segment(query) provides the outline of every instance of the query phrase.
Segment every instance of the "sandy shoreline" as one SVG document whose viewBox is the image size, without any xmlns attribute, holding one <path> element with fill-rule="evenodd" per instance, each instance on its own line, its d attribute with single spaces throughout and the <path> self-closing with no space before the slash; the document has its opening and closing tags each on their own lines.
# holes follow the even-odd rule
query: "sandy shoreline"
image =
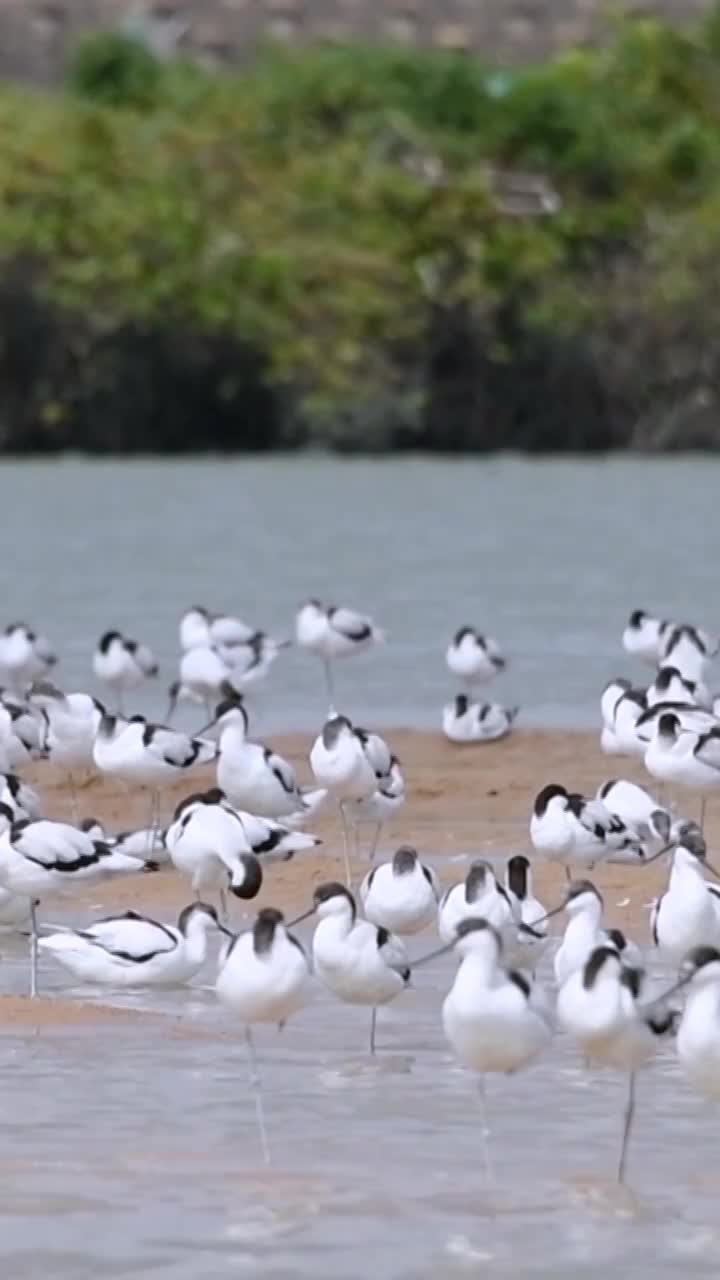
<svg viewBox="0 0 720 1280">
<path fill-rule="evenodd" d="M 626 777 L 648 785 L 642 762 L 603 756 L 595 733 L 526 729 L 494 744 L 458 747 L 436 733 L 400 729 L 383 733 L 401 759 L 408 787 L 408 800 L 383 835 L 379 857 L 386 857 L 401 843 L 411 843 L 433 861 L 444 884 L 461 878 L 463 867 L 448 860 L 457 854 L 500 855 L 529 849 L 528 822 L 534 796 L 543 784 L 554 780 L 589 795 L 607 778 Z M 291 911 L 307 903 L 313 886 L 324 879 L 343 878 L 339 819 L 332 811 L 319 817 L 313 829 L 324 840 L 317 852 L 269 867 L 261 894 L 250 904 L 233 904 L 240 910 L 272 904 Z M 172 917 L 191 898 L 185 883 L 171 868 L 89 889 L 77 898 L 79 916 L 87 919 L 89 910 L 121 910 L 128 906 Z M 594 875 L 609 904 L 630 896 L 629 906 L 613 910 L 614 921 L 632 925 L 646 938 L 647 902 L 664 882 L 667 871 L 657 865 L 647 870 L 609 864 L 598 869 Z M 111 832 L 145 824 L 148 817 L 148 796 L 94 777 L 80 790 L 80 814 L 99 818 Z M 40 790 L 48 816 L 69 819 L 72 810 L 65 775 L 51 765 L 38 764 L 25 774 Z M 296 764 L 301 781 L 311 781 L 307 758 L 312 735 L 290 734 L 268 740 Z M 164 792 L 162 814 L 164 820 L 183 795 L 214 783 L 213 770 L 201 770 L 183 784 Z M 535 884 L 541 898 L 557 900 L 563 872 L 538 862 Z M 710 802 L 706 831 L 711 849 L 720 825 L 720 806 Z M 682 813 L 697 817 L 699 798 L 688 792 L 682 793 Z M 356 881 L 368 866 L 363 853 L 353 864 Z"/>
</svg>

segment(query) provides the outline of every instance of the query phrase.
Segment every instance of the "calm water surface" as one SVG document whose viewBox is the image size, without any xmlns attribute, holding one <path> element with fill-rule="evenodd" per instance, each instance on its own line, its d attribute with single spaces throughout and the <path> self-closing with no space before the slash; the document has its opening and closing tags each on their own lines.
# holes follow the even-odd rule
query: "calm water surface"
<svg viewBox="0 0 720 1280">
<path fill-rule="evenodd" d="M 605 680 L 628 666 L 619 649 L 619 635 L 631 607 L 644 607 L 718 626 L 715 526 L 720 460 L 703 458 L 523 461 L 514 459 L 340 461 L 306 456 L 247 460 L 4 463 L 0 468 L 5 553 L 0 568 L 3 618 L 27 617 L 48 632 L 63 657 L 58 676 L 68 689 L 89 687 L 91 650 L 103 629 L 116 626 L 149 642 L 161 658 L 163 690 L 176 671 L 178 614 L 191 602 L 238 613 L 260 626 L 288 636 L 296 604 L 311 594 L 371 610 L 389 635 L 385 650 L 349 661 L 339 671 L 339 701 L 375 723 L 437 726 L 442 704 L 454 690 L 442 658 L 449 637 L 460 624 L 473 623 L 498 636 L 510 655 L 511 667 L 490 695 L 521 706 L 524 724 L 595 724 L 598 692 Z M 269 685 L 259 693 L 263 728 L 309 728 L 322 708 L 319 669 L 300 653 L 281 654 Z M 142 696 L 145 710 L 158 713 L 165 703 L 159 692 Z"/>
<path fill-rule="evenodd" d="M 281 1033 L 266 1029 L 257 1036 L 273 1165 L 263 1168 L 241 1035 L 204 990 L 117 996 L 119 1002 L 181 1015 L 181 1023 L 106 1026 L 99 1031 L 5 1035 L 0 1041 L 4 1073 L 0 1253 L 12 1280 L 95 1280 L 99 1276 L 214 1280 L 243 1275 L 289 1280 L 320 1276 L 335 1280 L 446 1280 L 479 1275 L 564 1280 L 620 1274 L 627 1280 L 661 1276 L 716 1277 L 720 1272 L 718 1117 L 680 1081 L 670 1049 L 641 1076 L 628 1189 L 613 1183 L 627 1082 L 615 1073 L 586 1073 L 570 1045 L 561 1037 L 536 1067 L 520 1075 L 487 1082 L 492 1182 L 486 1185 L 478 1082 L 451 1062 L 442 1038 L 438 1011 L 453 974 L 450 962 L 440 962 L 433 972 L 418 971 L 416 987 L 380 1013 L 376 1061 L 367 1056 L 368 1010 L 334 1004 L 324 992 Z M 27 958 L 12 942 L 5 956 L 4 982 L 24 990 Z M 75 991 L 45 963 L 44 990 Z M 432 939 L 415 939 L 414 954 L 426 950 Z"/>
<path fill-rule="evenodd" d="M 368 1012 L 337 1005 L 322 995 L 280 1035 L 264 1031 L 259 1040 L 274 1167 L 262 1170 L 242 1039 L 202 989 L 134 997 L 135 1003 L 179 1016 L 171 1031 L 157 1023 L 2 1035 L 0 1254 L 8 1280 L 153 1280 L 215 1280 L 243 1276 L 285 1280 L 451 1280 L 472 1276 L 578 1279 L 719 1276 L 720 1115 L 684 1086 L 669 1048 L 642 1077 L 628 1192 L 613 1186 L 626 1084 L 614 1074 L 587 1074 L 564 1039 L 529 1073 L 489 1083 L 494 1184 L 485 1186 L 477 1083 L 448 1060 L 440 1029 L 440 1004 L 453 974 L 450 961 L 418 972 L 416 988 L 381 1014 L 378 1062 L 366 1057 Z M 156 647 L 168 682 L 176 662 L 178 613 L 191 602 L 237 611 L 263 626 L 287 634 L 295 604 L 312 592 L 369 608 L 389 632 L 387 649 L 342 668 L 343 703 L 372 723 L 435 725 L 450 686 L 441 657 L 450 632 L 466 621 L 488 628 L 506 644 L 513 665 L 495 690 L 523 708 L 525 723 L 592 724 L 602 681 L 626 665 L 618 651 L 620 630 L 631 606 L 655 608 L 717 625 L 715 528 L 720 462 L 701 459 L 530 463 L 513 460 L 345 462 L 302 458 L 241 461 L 5 464 L 0 468 L 5 554 L 0 562 L 3 617 L 31 619 L 50 634 L 63 656 L 58 678 L 68 688 L 88 687 L 89 655 L 101 630 L 118 625 Z M 318 670 L 293 653 L 280 659 L 259 704 L 265 727 L 310 727 L 322 711 Z M 2 990 L 25 990 L 26 958 L 21 940 L 2 941 Z M 46 989 L 68 991 L 64 976 L 44 962 Z"/>
</svg>

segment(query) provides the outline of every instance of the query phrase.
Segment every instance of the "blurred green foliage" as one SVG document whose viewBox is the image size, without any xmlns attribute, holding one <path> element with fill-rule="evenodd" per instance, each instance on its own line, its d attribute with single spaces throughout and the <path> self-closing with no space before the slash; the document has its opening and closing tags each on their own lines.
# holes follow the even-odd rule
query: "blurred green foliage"
<svg viewBox="0 0 720 1280">
<path fill-rule="evenodd" d="M 569 50 L 545 65 L 501 73 L 464 54 L 360 46 L 265 50 L 244 71 L 218 75 L 181 61 L 158 60 L 140 41 L 116 34 L 94 35 L 75 51 L 61 96 L 4 86 L 0 92 L 0 253 L 14 285 L 0 305 L 0 327 L 6 331 L 20 293 L 34 316 L 50 308 L 48 360 L 30 414 L 51 441 L 94 413 L 111 383 L 116 424 L 107 437 L 122 444 L 136 386 L 125 365 L 129 343 L 135 372 L 145 336 L 153 403 L 165 394 L 158 370 L 186 365 L 188 349 L 203 350 L 209 417 L 223 417 L 222 441 L 236 444 L 326 442 L 342 447 L 602 447 L 620 443 L 653 444 L 652 417 L 716 394 L 720 218 L 720 10 L 695 29 L 681 32 L 652 19 L 615 19 L 602 48 Z M 150 414 L 146 445 L 216 439 L 205 422 L 161 431 Z M 720 443 L 694 417 L 691 437 L 666 428 L 663 443 Z M 243 408 L 250 400 L 268 421 L 249 428 Z M 4 441 L 21 440 L 28 424 L 9 426 L 5 404 Z M 5 381 L 14 377 L 5 351 L 0 366 Z"/>
</svg>

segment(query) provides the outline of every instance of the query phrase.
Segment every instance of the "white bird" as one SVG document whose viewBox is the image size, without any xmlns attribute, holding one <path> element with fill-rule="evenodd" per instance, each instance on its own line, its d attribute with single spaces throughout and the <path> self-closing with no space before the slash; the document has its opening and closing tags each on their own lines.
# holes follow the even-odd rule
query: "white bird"
<svg viewBox="0 0 720 1280">
<path fill-rule="evenodd" d="M 358 832 L 361 825 L 372 825 L 374 829 L 368 854 L 370 861 L 374 859 L 382 830 L 391 817 L 404 805 L 406 797 L 405 783 L 400 763 L 395 755 L 391 755 L 389 772 L 382 777 L 376 790 L 370 795 L 362 799 L 344 802 L 343 807 L 347 819 L 354 828 L 356 837 L 356 854 Z M 321 793 L 327 796 L 327 790 Z"/>
<path fill-rule="evenodd" d="M 602 925 L 604 905 L 602 895 L 590 881 L 581 880 L 570 883 L 561 910 L 565 910 L 569 918 L 561 943 L 555 954 L 553 964 L 556 981 L 560 987 L 572 973 L 582 968 L 590 955 L 598 946 L 613 947 L 626 965 L 635 966 L 641 964 L 641 954 L 638 947 L 619 929 L 605 929 Z M 556 909 L 548 913 L 547 919 L 556 913 Z"/>
<path fill-rule="evenodd" d="M 67 770 L 67 785 L 71 794 L 73 817 L 77 819 L 77 788 L 79 776 L 93 769 L 93 749 L 96 734 L 105 709 L 101 703 L 90 695 L 80 692 L 65 694 L 46 680 L 33 685 L 30 694 L 31 705 L 36 706 L 46 719 L 45 748 L 51 761 Z"/>
<path fill-rule="evenodd" d="M 708 866 L 705 841 L 700 831 L 688 829 L 682 836 L 672 855 L 672 865 L 667 889 L 654 904 L 651 913 L 651 930 L 654 943 L 664 956 L 677 965 L 695 946 L 720 946 L 720 917 L 717 900 L 704 876 L 704 868 Z"/>
<path fill-rule="evenodd" d="M 483 918 L 501 933 L 514 925 L 513 911 L 508 894 L 498 883 L 491 865 L 482 859 L 472 863 L 464 880 L 448 889 L 440 901 L 438 908 L 438 932 L 444 943 L 451 944 L 456 937 L 458 925 L 466 918 Z"/>
<path fill-rule="evenodd" d="M 39 819 L 42 815 L 42 805 L 38 793 L 30 786 L 22 781 L 17 775 L 10 773 L 0 774 L 0 804 L 5 806 L 11 812 L 13 821 L 25 819 Z"/>
<path fill-rule="evenodd" d="M 229 681 L 234 688 L 243 689 L 265 678 L 282 649 L 289 647 L 289 642 L 278 640 L 261 631 L 252 633 L 245 641 L 231 645 L 214 642 L 220 659 L 225 662 L 229 670 Z"/>
<path fill-rule="evenodd" d="M 647 747 L 644 758 L 646 768 L 651 775 L 662 782 L 671 782 L 702 790 L 712 790 L 720 786 L 720 725 L 703 733 L 696 733 L 684 729 L 678 715 L 673 712 L 667 712 L 659 717 L 654 735 Z M 704 818 L 705 797 L 702 799 L 701 826 Z"/>
<path fill-rule="evenodd" d="M 156 866 L 168 864 L 171 860 L 163 838 L 163 833 L 154 828 L 141 828 L 113 833 L 107 830 L 102 822 L 95 817 L 87 816 L 77 823 L 79 829 L 95 840 L 102 840 L 112 848 L 129 856 L 138 858 L 144 862 L 151 862 Z"/>
<path fill-rule="evenodd" d="M 693 681 L 701 681 L 708 662 L 718 653 L 718 642 L 716 637 L 712 638 L 703 629 L 687 624 L 673 624 L 662 633 L 660 643 L 660 657 L 662 665 L 672 664 L 678 670 L 683 678 Z"/>
<path fill-rule="evenodd" d="M 601 749 L 608 754 L 639 756 L 643 754 L 644 747 L 638 738 L 637 725 L 647 710 L 646 692 L 629 687 L 629 682 L 614 680 L 604 690 L 601 701 L 603 724 L 601 735 Z"/>
<path fill-rule="evenodd" d="M 318 786 L 326 790 L 339 806 L 343 832 L 343 848 L 347 883 L 351 883 L 348 818 L 346 808 L 347 802 L 367 799 L 377 791 L 377 780 L 375 768 L 348 718 L 341 715 L 333 715 L 326 722 L 311 749 L 309 759 L 311 769 Z"/>
<path fill-rule="evenodd" d="M 693 948 L 684 960 L 681 969 L 681 984 L 689 983 L 687 999 L 677 1030 L 676 1049 L 680 1065 L 692 1085 L 705 1095 L 715 1099 L 720 1099 L 720 950 L 713 946 L 699 946 Z"/>
<path fill-rule="evenodd" d="M 182 614 L 179 624 L 179 636 L 180 646 L 183 652 L 187 652 L 196 647 L 211 647 L 210 624 L 211 618 L 209 612 L 202 606 L 191 606 Z"/>
<path fill-rule="evenodd" d="M 39 938 L 39 947 L 49 953 L 79 981 L 126 988 L 155 985 L 181 985 L 189 981 L 200 969 L 206 960 L 208 930 L 215 928 L 226 933 L 213 907 L 196 902 L 181 912 L 176 926 L 168 926 L 132 911 L 102 919 L 81 930 L 65 930 Z"/>
<path fill-rule="evenodd" d="M 467 918 L 459 922 L 454 940 L 439 950 L 415 962 L 413 968 L 451 949 L 459 955 L 460 963 L 451 988 L 443 1003 L 442 1018 L 445 1035 L 455 1055 L 462 1065 L 481 1074 L 480 1092 L 483 1114 L 483 1145 L 487 1178 L 490 1174 L 484 1076 L 491 1073 L 513 1073 L 527 1066 L 540 1055 L 550 1042 L 552 1033 L 544 995 L 525 976 L 504 968 L 501 935 L 484 918 Z"/>
<path fill-rule="evenodd" d="M 318 798 L 318 791 L 310 792 L 308 799 L 298 784 L 294 768 L 284 757 L 263 744 L 249 741 L 247 735 L 249 720 L 240 696 L 227 697 L 217 706 L 213 721 L 202 732 L 219 731 L 216 771 L 218 785 L 233 806 L 260 816 L 272 818 L 282 818 L 297 814 L 314 805 Z"/>
<path fill-rule="evenodd" d="M 334 701 L 332 671 L 332 663 L 337 659 L 351 656 L 384 641 L 384 633 L 376 627 L 371 618 L 347 608 L 323 605 L 315 598 L 304 603 L 296 613 L 295 627 L 296 641 L 299 647 L 320 657 L 324 666 L 327 690 L 331 705 Z"/>
<path fill-rule="evenodd" d="M 0 809 L 0 814 L 8 826 L 0 837 L 0 885 L 14 894 L 31 899 L 31 995 L 35 996 L 37 988 L 37 949 L 38 935 L 35 905 L 46 897 L 74 892 L 78 886 L 92 884 L 111 876 L 145 871 L 143 862 L 112 849 L 102 841 L 94 841 L 89 836 L 68 824 L 44 820 L 11 822 L 7 812 Z"/>
<path fill-rule="evenodd" d="M 182 653 L 179 666 L 179 678 L 170 685 L 168 691 L 169 704 L 166 718 L 168 722 L 174 714 L 180 701 L 188 701 L 205 704 L 208 715 L 212 714 L 213 708 L 220 698 L 236 692 L 232 679 L 232 670 L 215 648 L 207 646 L 195 646 Z"/>
<path fill-rule="evenodd" d="M 514 964 L 519 968 L 534 971 L 548 944 L 547 912 L 541 902 L 534 896 L 530 861 L 525 855 L 517 854 L 508 859 L 505 874 L 505 890 L 511 905 L 514 922 L 526 927 L 518 932 L 511 949 Z"/>
<path fill-rule="evenodd" d="M 13 689 L 23 690 L 34 680 L 43 677 L 55 663 L 57 659 L 45 637 L 39 635 L 25 623 L 17 622 L 9 625 L 0 636 L 0 682 L 10 685 Z"/>
<path fill-rule="evenodd" d="M 662 806 L 647 790 L 637 784 L 625 779 L 613 779 L 605 782 L 598 788 L 596 799 L 600 801 L 613 813 L 622 819 L 625 824 L 635 832 L 642 843 L 659 840 L 666 842 L 670 839 L 673 828 L 673 820 L 670 811 Z"/>
<path fill-rule="evenodd" d="M 260 1088 L 260 1081 L 250 1027 L 257 1023 L 275 1023 L 280 1027 L 307 1002 L 310 992 L 310 970 L 303 947 L 286 926 L 282 913 L 272 908 L 265 908 L 259 912 L 252 930 L 236 937 L 222 953 L 215 988 L 218 999 L 240 1017 L 244 1024 L 251 1080 L 265 1161 L 269 1164 L 269 1154 Z"/>
<path fill-rule="evenodd" d="M 443 732 L 450 741 L 461 744 L 475 742 L 493 741 L 505 737 L 510 731 L 518 713 L 518 707 L 506 708 L 498 704 L 483 704 L 471 702 L 465 694 L 456 696 L 453 702 L 446 705 L 443 710 Z"/>
<path fill-rule="evenodd" d="M 628 1146 L 635 1106 L 635 1072 L 655 1053 L 659 1036 L 671 1030 L 674 1022 L 673 1015 L 661 1011 L 657 1002 L 645 1009 L 639 1004 L 643 983 L 643 971 L 625 967 L 615 947 L 600 945 L 593 950 L 582 968 L 574 970 L 560 988 L 557 1003 L 558 1022 L 574 1039 L 588 1062 L 628 1072 L 629 1084 L 617 1178 L 620 1183 L 624 1180 Z"/>
<path fill-rule="evenodd" d="M 660 719 L 666 715 L 675 715 L 683 732 L 701 734 L 719 726 L 719 722 L 712 712 L 698 706 L 691 706 L 686 703 L 671 702 L 655 703 L 639 716 L 635 725 L 635 736 L 639 743 L 639 754 L 644 755 L 648 744 L 655 736 Z"/>
<path fill-rule="evenodd" d="M 707 688 L 701 680 L 686 679 L 676 667 L 668 665 L 659 668 L 653 683 L 647 687 L 646 696 L 648 708 L 663 702 L 683 703 L 691 706 L 698 706 L 706 710 L 712 710 L 712 702 Z"/>
<path fill-rule="evenodd" d="M 631 614 L 622 636 L 622 647 L 628 653 L 652 665 L 656 665 L 661 657 L 661 639 L 671 624 L 648 614 L 643 610 L 634 610 Z"/>
<path fill-rule="evenodd" d="M 192 770 L 214 761 L 217 755 L 217 744 L 202 738 L 198 738 L 146 722 L 143 717 L 133 717 L 118 733 L 116 717 L 106 714 L 101 717 L 93 749 L 93 759 L 99 771 L 127 783 L 148 786 L 152 792 L 151 828 L 157 827 L 158 788 L 188 776 Z"/>
<path fill-rule="evenodd" d="M 404 944 L 385 928 L 357 918 L 355 899 L 347 888 L 335 882 L 320 884 L 314 891 L 312 907 L 292 923 L 296 924 L 315 913 L 320 920 L 314 932 L 312 946 L 314 972 L 323 984 L 344 1002 L 371 1007 L 370 1054 L 375 1053 L 376 1008 L 392 1000 L 404 990 L 411 978 Z"/>
<path fill-rule="evenodd" d="M 125 693 L 136 689 L 146 680 L 158 675 L 158 665 L 154 656 L 148 647 L 124 636 L 119 631 L 109 630 L 102 635 L 93 656 L 93 670 L 96 678 L 108 686 L 116 698 L 118 709 L 122 709 L 123 697 Z"/>
<path fill-rule="evenodd" d="M 484 918 L 467 918 L 458 924 L 455 938 L 450 945 L 462 958 L 452 986 L 443 1004 L 442 1018 L 446 1037 L 462 1064 L 480 1073 L 513 1072 L 527 1065 L 540 1054 L 550 1041 L 552 1030 L 540 1010 L 545 1001 L 534 1000 L 532 986 L 524 976 L 505 969 L 502 962 L 502 940 L 498 931 Z"/>
<path fill-rule="evenodd" d="M 192 889 L 198 896 L 207 891 L 220 893 L 222 912 L 226 915 L 225 891 L 229 891 L 240 899 L 252 899 L 260 890 L 263 878 L 260 862 L 251 850 L 242 824 L 238 816 L 221 802 L 210 803 L 191 796 L 177 807 L 172 821 L 165 831 L 164 842 L 174 867 L 190 880 Z"/>
<path fill-rule="evenodd" d="M 621 850 L 637 851 L 638 860 L 642 855 L 637 834 L 600 801 L 587 799 L 557 784 L 549 784 L 537 794 L 530 823 L 530 838 L 535 850 L 549 859 L 564 864 L 568 875 L 568 864 L 575 863 L 589 867 Z"/>
<path fill-rule="evenodd" d="M 462 626 L 455 634 L 446 651 L 446 663 L 451 673 L 470 687 L 490 681 L 508 665 L 496 641 L 470 626 Z"/>
<path fill-rule="evenodd" d="M 440 892 L 437 877 L 432 869 L 421 862 L 415 849 L 408 846 L 401 846 L 395 853 L 391 861 L 370 869 L 360 887 L 360 894 L 366 918 L 373 924 L 400 935 L 410 935 L 418 932 L 436 919 Z"/>
</svg>

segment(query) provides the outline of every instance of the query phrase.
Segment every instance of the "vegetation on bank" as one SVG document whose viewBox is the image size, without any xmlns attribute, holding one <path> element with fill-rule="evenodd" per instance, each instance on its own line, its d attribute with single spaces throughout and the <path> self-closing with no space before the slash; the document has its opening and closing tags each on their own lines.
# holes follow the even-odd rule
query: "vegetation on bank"
<svg viewBox="0 0 720 1280">
<path fill-rule="evenodd" d="M 682 33 L 654 20 L 618 20 L 603 49 L 571 49 L 547 64 L 506 74 L 461 54 L 361 47 L 267 50 L 249 69 L 218 76 L 182 62 L 161 62 L 136 42 L 115 35 L 94 37 L 76 52 L 60 96 L 4 85 L 0 91 L 0 447 L 19 450 L 64 447 L 101 449 L 266 448 L 318 443 L 340 448 L 551 449 L 720 447 L 716 401 L 720 388 L 720 9 L 700 27 Z"/>
</svg>

